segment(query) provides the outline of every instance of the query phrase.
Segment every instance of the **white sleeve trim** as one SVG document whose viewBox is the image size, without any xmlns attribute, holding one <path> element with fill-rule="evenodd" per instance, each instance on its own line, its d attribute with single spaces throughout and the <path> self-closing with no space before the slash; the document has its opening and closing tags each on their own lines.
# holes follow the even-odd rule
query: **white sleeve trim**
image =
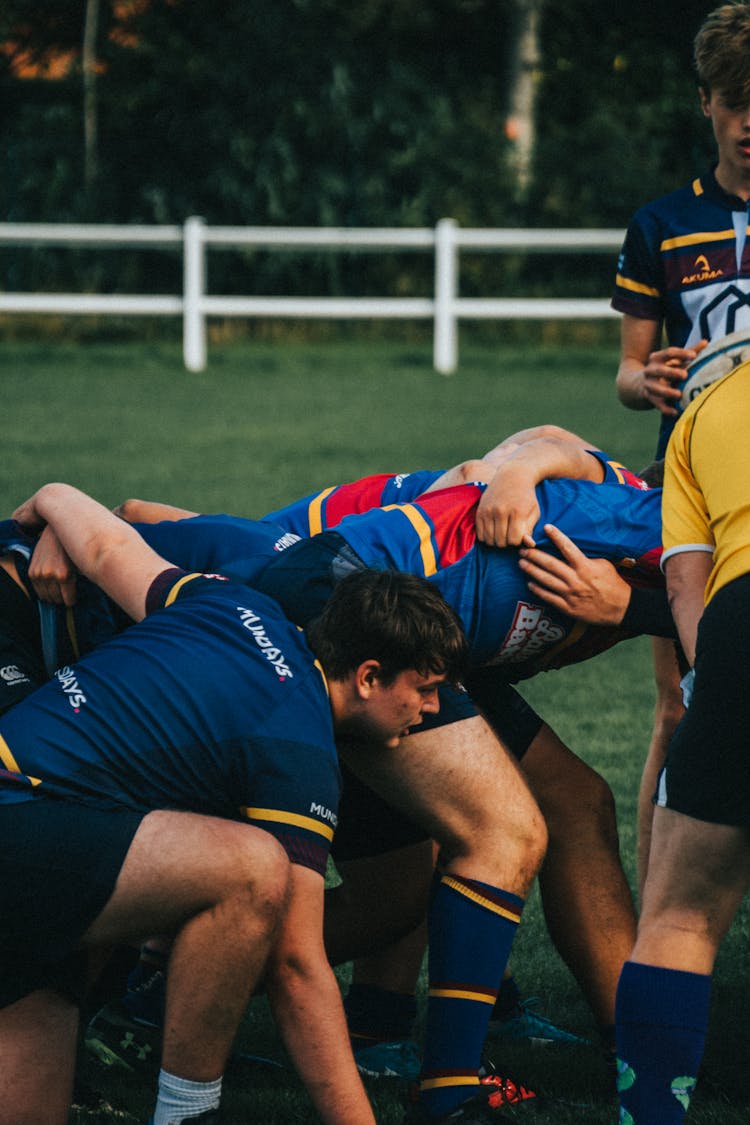
<svg viewBox="0 0 750 1125">
<path fill-rule="evenodd" d="M 696 552 L 703 552 L 713 555 L 715 549 L 714 545 L 702 544 L 684 544 L 673 547 L 663 552 L 660 563 L 661 570 L 664 571 L 664 563 L 672 556 L 683 553 Z"/>
</svg>

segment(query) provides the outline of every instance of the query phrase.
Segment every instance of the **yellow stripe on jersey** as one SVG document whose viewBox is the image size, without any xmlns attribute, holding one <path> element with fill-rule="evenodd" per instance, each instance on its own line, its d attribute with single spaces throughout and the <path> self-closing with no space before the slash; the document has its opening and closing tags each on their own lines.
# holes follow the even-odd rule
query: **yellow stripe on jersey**
<svg viewBox="0 0 750 1125">
<path fill-rule="evenodd" d="M 698 196 L 703 195 L 704 191 L 702 184 L 698 176 L 693 182 L 692 187 L 695 195 Z"/>
<path fill-rule="evenodd" d="M 499 903 L 463 882 L 445 874 L 441 880 L 442 883 L 484 908 L 516 923 L 520 921 L 520 910 L 513 911 L 504 907 Z"/>
<path fill-rule="evenodd" d="M 175 602 L 181 589 L 186 583 L 202 575 L 197 573 L 193 573 L 184 576 L 176 582 L 174 586 L 170 590 L 164 604 L 165 606 L 169 606 Z"/>
<path fill-rule="evenodd" d="M 319 534 L 323 530 L 322 507 L 325 500 L 334 490 L 335 486 L 331 486 L 320 493 L 311 503 L 308 509 L 309 533 L 312 536 Z"/>
<path fill-rule="evenodd" d="M 644 285 L 617 274 L 616 279 L 617 286 L 633 292 L 641 293 L 648 296 L 657 297 L 660 295 L 658 289 Z"/>
<path fill-rule="evenodd" d="M 322 836 L 330 842 L 333 838 L 334 830 L 331 826 L 311 817 L 278 810 L 246 807 L 241 810 L 249 819 L 289 824 L 306 829 Z"/>
<path fill-rule="evenodd" d="M 314 661 L 314 665 L 318 670 L 320 674 L 323 681 L 323 685 L 325 689 L 327 695 L 330 696 L 330 693 L 328 685 L 327 678 L 322 665 L 316 658 Z"/>
<path fill-rule="evenodd" d="M 424 576 L 428 577 L 436 573 L 438 568 L 436 555 L 432 542 L 432 531 L 428 522 L 417 507 L 410 504 L 394 505 L 386 506 L 384 510 L 400 510 L 406 517 L 416 532 L 419 540 L 419 548 Z"/>
<path fill-rule="evenodd" d="M 612 470 L 621 484 L 625 483 L 624 476 L 622 470 L 624 470 L 625 466 L 618 462 L 608 461 L 607 464 Z"/>
<path fill-rule="evenodd" d="M 12 752 L 3 737 L 0 734 L 0 758 L 6 769 L 23 777 L 25 776 L 32 786 L 37 786 L 41 784 L 41 779 L 25 775 L 16 761 Z"/>
<path fill-rule="evenodd" d="M 461 988 L 457 987 L 436 987 L 428 989 L 428 995 L 432 997 L 438 997 L 454 999 L 463 999 L 475 1002 L 482 1002 L 494 1006 L 496 998 L 496 990 L 486 990 L 480 991 L 472 989 L 468 987 Z"/>
<path fill-rule="evenodd" d="M 724 231 L 716 232 L 699 232 L 692 234 L 680 236 L 670 239 L 664 240 L 660 246 L 661 251 L 665 251 L 699 244 L 712 243 L 730 240 L 734 241 L 736 236 L 733 228 Z"/>
<path fill-rule="evenodd" d="M 66 609 L 65 619 L 66 621 L 66 628 L 76 661 L 80 658 L 80 651 L 78 641 L 73 608 L 71 607 Z"/>
<path fill-rule="evenodd" d="M 578 641 L 588 627 L 584 622 L 577 622 L 566 637 L 546 653 L 540 662 L 542 667 L 547 666 L 550 662 L 556 658 L 559 653 Z"/>
<path fill-rule="evenodd" d="M 447 1076 L 425 1079 L 420 1080 L 419 1086 L 420 1090 L 425 1090 L 450 1087 L 453 1086 L 466 1086 L 479 1085 L 479 1079 L 476 1072 L 461 1074 L 454 1074 Z"/>
</svg>

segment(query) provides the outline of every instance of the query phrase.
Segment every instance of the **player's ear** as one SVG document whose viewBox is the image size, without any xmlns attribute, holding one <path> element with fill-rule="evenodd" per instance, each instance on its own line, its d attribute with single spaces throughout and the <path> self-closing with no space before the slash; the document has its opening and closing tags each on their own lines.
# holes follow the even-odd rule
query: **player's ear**
<svg viewBox="0 0 750 1125">
<path fill-rule="evenodd" d="M 701 107 L 703 113 L 708 119 L 711 115 L 710 101 L 711 97 L 710 90 L 704 87 L 698 87 L 698 90 Z"/>
<path fill-rule="evenodd" d="M 361 699 L 368 699 L 380 678 L 381 667 L 379 661 L 375 660 L 368 660 L 361 663 L 356 670 L 355 675 L 355 684 L 356 690 Z"/>
</svg>

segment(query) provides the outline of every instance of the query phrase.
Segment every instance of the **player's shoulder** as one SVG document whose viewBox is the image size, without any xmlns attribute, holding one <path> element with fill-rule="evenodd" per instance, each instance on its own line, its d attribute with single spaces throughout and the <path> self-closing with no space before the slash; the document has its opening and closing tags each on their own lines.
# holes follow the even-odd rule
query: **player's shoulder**
<svg viewBox="0 0 750 1125">
<path fill-rule="evenodd" d="M 677 218 L 683 215 L 686 209 L 692 209 L 705 203 L 705 196 L 700 178 L 696 178 L 690 182 L 650 200 L 639 206 L 633 215 L 629 225 L 630 229 L 658 229 L 669 228 Z"/>
</svg>

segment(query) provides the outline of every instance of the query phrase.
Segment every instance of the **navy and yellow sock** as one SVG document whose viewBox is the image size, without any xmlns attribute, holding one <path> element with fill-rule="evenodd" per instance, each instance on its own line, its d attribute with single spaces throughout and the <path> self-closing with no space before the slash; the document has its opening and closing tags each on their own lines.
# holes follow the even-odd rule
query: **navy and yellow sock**
<svg viewBox="0 0 750 1125">
<path fill-rule="evenodd" d="M 448 1112 L 477 1091 L 479 1066 L 488 1024 L 523 907 L 523 900 L 515 895 L 479 881 L 445 874 L 440 880 L 432 899 L 429 918 L 429 989 L 423 1067 L 420 1082 L 420 1101 L 426 1113 L 438 1115 Z"/>
</svg>

